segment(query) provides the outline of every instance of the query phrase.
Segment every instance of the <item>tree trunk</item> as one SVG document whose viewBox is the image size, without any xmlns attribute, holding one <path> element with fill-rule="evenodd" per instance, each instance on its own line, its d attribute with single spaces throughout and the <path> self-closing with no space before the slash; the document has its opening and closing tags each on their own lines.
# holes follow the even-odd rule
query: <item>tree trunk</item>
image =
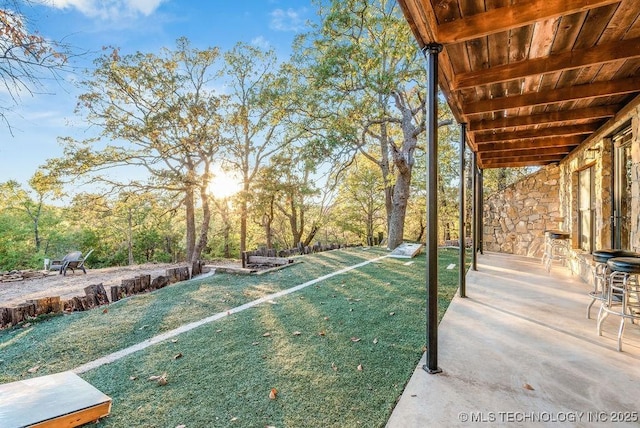
<svg viewBox="0 0 640 428">
<path fill-rule="evenodd" d="M 191 261 L 195 248 L 195 213 L 194 190 L 192 186 L 188 186 L 186 190 L 185 198 L 186 218 L 186 259 Z"/>
<path fill-rule="evenodd" d="M 200 233 L 197 244 L 194 249 L 193 253 L 188 261 L 192 263 L 201 259 L 201 255 L 208 242 L 208 234 L 211 216 L 211 213 L 209 201 L 209 196 L 207 192 L 207 186 L 208 180 L 205 176 L 204 185 L 200 186 L 200 193 L 202 205 L 203 218 L 200 229 Z"/>
<path fill-rule="evenodd" d="M 127 216 L 128 224 L 127 244 L 128 248 L 128 265 L 131 266 L 135 264 L 133 253 L 132 234 L 133 223 L 132 216 L 132 210 L 130 207 L 128 210 L 128 218 Z"/>
<path fill-rule="evenodd" d="M 404 225 L 407 207 L 407 204 L 410 192 L 411 170 L 407 168 L 404 172 L 399 169 L 396 178 L 396 183 L 394 187 L 393 198 L 393 207 L 391 215 L 391 220 L 389 225 L 388 240 L 388 248 L 394 249 L 403 242 L 404 232 Z"/>
<path fill-rule="evenodd" d="M 245 179 L 243 186 L 243 190 L 241 195 L 240 212 L 240 251 L 241 255 L 246 250 L 247 232 L 248 203 L 249 185 L 248 179 Z"/>
</svg>

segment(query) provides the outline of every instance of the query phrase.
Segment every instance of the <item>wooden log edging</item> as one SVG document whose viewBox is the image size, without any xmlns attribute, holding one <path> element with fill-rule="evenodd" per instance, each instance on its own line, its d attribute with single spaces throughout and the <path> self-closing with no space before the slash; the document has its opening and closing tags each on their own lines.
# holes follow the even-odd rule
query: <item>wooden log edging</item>
<svg viewBox="0 0 640 428">
<path fill-rule="evenodd" d="M 120 285 L 111 286 L 109 296 L 102 283 L 90 285 L 84 288 L 85 296 L 75 296 L 64 301 L 58 296 L 29 300 L 14 307 L 0 307 L 0 329 L 12 327 L 39 315 L 50 314 L 69 313 L 88 310 L 115 302 L 130 296 L 160 289 L 172 284 L 190 279 L 194 276 L 202 273 L 205 264 L 202 260 L 192 263 L 192 269 L 199 273 L 193 273 L 188 266 L 166 269 L 166 275 L 161 275 L 152 279 L 150 274 L 141 275 L 128 279 L 123 279 Z"/>
<path fill-rule="evenodd" d="M 281 258 L 288 258 L 295 255 L 304 255 L 345 248 L 358 247 L 362 246 L 362 244 L 339 244 L 335 243 L 329 244 L 323 244 L 319 242 L 311 246 L 306 246 L 300 245 L 297 247 L 288 249 L 280 250 L 261 248 L 251 251 L 246 251 L 241 254 L 242 266 L 244 268 L 248 268 L 252 266 L 250 258 L 254 257 L 263 257 L 276 259 Z"/>
</svg>

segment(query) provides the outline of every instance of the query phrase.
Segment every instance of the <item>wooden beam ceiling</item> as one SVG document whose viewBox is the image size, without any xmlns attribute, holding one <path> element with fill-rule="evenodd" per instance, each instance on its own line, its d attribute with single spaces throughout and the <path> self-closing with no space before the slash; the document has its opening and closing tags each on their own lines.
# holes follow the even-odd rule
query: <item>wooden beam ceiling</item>
<svg viewBox="0 0 640 428">
<path fill-rule="evenodd" d="M 471 121 L 468 125 L 468 132 L 472 132 L 515 127 L 522 127 L 535 126 L 543 124 L 553 124 L 583 120 L 601 119 L 613 117 L 620 107 L 617 105 L 611 105 L 607 106 L 591 107 L 579 109 L 557 111 L 521 116 L 512 116 L 489 120 L 481 120 Z"/>
<path fill-rule="evenodd" d="M 522 149 L 533 149 L 553 147 L 561 147 L 563 146 L 576 147 L 585 139 L 580 136 L 571 136 L 569 137 L 550 137 L 512 142 L 495 142 L 479 144 L 477 146 L 479 151 L 506 151 Z"/>
<path fill-rule="evenodd" d="M 474 115 L 517 108 L 537 106 L 551 104 L 583 99 L 589 99 L 619 95 L 623 95 L 640 91 L 640 78 L 628 78 L 626 79 L 611 81 L 604 81 L 586 84 L 565 87 L 553 90 L 532 92 L 520 95 L 482 100 L 466 104 L 464 112 L 468 115 Z"/>
<path fill-rule="evenodd" d="M 456 76 L 453 89 L 456 90 L 478 86 L 499 83 L 535 75 L 569 70 L 630 58 L 640 57 L 640 37 L 628 40 L 616 41 L 580 50 L 569 51 L 538 58 L 526 60 L 460 74 Z"/>
<path fill-rule="evenodd" d="M 460 19 L 439 24 L 437 28 L 437 41 L 442 44 L 458 43 L 506 31 L 535 23 L 535 22 L 586 11 L 595 8 L 618 2 L 620 0 L 528 0 L 516 5 L 501 7 Z"/>
<path fill-rule="evenodd" d="M 440 86 L 456 120 L 467 125 L 468 144 L 478 155 L 480 168 L 490 168 L 544 165 L 561 161 L 584 142 L 607 136 L 601 128 L 619 116 L 640 91 L 640 0 L 398 0 L 420 47 L 433 43 L 443 44 L 443 50 L 439 59 L 439 75 Z"/>
<path fill-rule="evenodd" d="M 538 139 L 548 137 L 580 135 L 587 135 L 592 133 L 597 130 L 598 124 L 585 124 L 560 127 L 555 127 L 536 129 L 528 129 L 519 131 L 503 132 L 495 133 L 495 132 L 476 134 L 475 139 L 475 144 L 494 142 L 519 140 L 528 139 Z"/>
</svg>

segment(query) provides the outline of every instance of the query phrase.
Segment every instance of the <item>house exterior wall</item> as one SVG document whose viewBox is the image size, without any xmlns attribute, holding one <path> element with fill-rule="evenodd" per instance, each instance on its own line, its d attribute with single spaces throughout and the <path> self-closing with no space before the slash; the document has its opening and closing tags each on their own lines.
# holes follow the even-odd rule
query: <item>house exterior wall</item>
<svg viewBox="0 0 640 428">
<path fill-rule="evenodd" d="M 589 252 L 580 249 L 580 240 L 578 228 L 578 176 L 583 169 L 593 167 L 595 190 L 594 208 L 595 212 L 594 249 L 612 248 L 612 198 L 613 152 L 612 137 L 622 128 L 631 125 L 631 191 L 630 228 L 630 250 L 640 252 L 640 98 L 639 96 L 558 165 L 549 165 L 498 193 L 488 196 L 484 203 L 484 248 L 488 251 L 495 251 L 535 257 L 542 256 L 545 229 L 560 229 L 571 233 L 572 255 L 572 270 L 587 281 L 591 280 L 592 262 Z"/>
<path fill-rule="evenodd" d="M 536 257 L 542 257 L 545 229 L 558 229 L 562 219 L 560 214 L 559 195 L 559 189 L 560 169 L 556 166 L 551 166 L 542 169 L 499 192 L 487 197 L 484 204 L 484 250 L 501 252 Z"/>
</svg>

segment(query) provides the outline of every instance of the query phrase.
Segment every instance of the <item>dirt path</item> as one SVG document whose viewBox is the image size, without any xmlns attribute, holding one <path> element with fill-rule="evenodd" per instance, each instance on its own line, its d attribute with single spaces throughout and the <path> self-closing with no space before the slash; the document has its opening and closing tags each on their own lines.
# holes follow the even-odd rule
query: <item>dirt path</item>
<svg viewBox="0 0 640 428">
<path fill-rule="evenodd" d="M 130 279 L 140 275 L 149 274 L 152 279 L 161 275 L 165 275 L 167 269 L 183 266 L 186 264 L 174 264 L 149 263 L 140 265 L 99 269 L 87 269 L 87 275 L 80 270 L 75 272 L 68 271 L 66 276 L 61 275 L 54 271 L 49 272 L 47 276 L 27 279 L 20 281 L 0 283 L 0 306 L 13 306 L 31 299 L 59 296 L 64 300 L 76 296 L 84 295 L 84 287 L 91 285 L 102 283 L 108 295 L 110 295 L 110 286 L 119 285 L 123 279 Z M 216 261 L 215 265 L 240 265 L 235 261 Z"/>
</svg>

